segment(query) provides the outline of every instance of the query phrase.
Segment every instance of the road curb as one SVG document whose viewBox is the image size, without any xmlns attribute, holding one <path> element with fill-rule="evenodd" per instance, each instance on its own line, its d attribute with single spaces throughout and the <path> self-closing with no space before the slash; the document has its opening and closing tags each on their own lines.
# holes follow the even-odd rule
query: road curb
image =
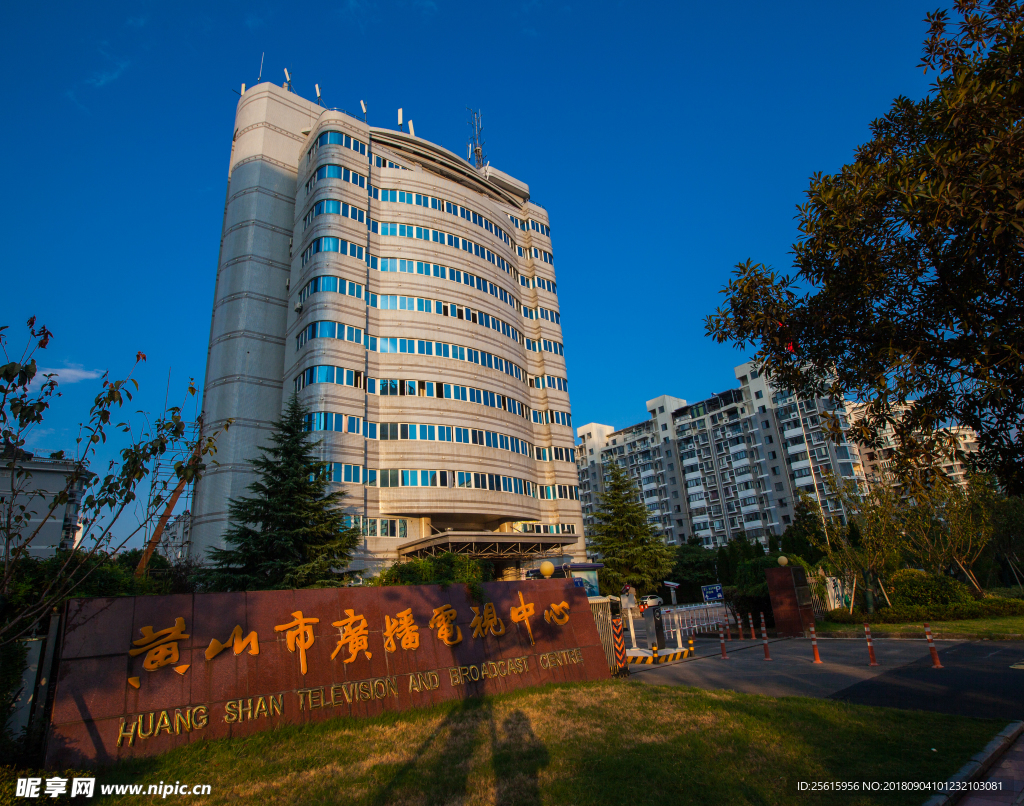
<svg viewBox="0 0 1024 806">
<path fill-rule="evenodd" d="M 978 780 L 1012 744 L 1024 730 L 1024 721 L 1018 721 L 1009 724 L 1006 728 L 994 737 L 983 750 L 971 758 L 958 772 L 948 779 L 947 783 L 954 784 Z M 923 806 L 951 806 L 959 801 L 967 791 L 956 791 L 943 794 L 936 794 L 925 802 Z"/>
</svg>

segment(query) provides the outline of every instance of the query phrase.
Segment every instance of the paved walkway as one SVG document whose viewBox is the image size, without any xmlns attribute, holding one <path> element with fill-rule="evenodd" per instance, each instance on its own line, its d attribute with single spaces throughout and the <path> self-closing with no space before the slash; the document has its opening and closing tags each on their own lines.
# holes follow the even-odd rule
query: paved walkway
<svg viewBox="0 0 1024 806">
<path fill-rule="evenodd" d="M 978 792 L 971 793 L 959 800 L 957 806 L 993 806 L 1003 804 L 1018 806 L 1024 803 L 1024 734 L 1022 734 L 999 760 L 990 769 L 985 778 L 986 782 L 999 783 L 1001 787 L 998 791 Z"/>
</svg>

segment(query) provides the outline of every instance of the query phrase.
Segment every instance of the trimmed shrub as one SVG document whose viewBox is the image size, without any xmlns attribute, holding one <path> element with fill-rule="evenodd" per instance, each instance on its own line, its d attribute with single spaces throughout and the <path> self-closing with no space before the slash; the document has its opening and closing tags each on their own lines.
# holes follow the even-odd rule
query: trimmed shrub
<svg viewBox="0 0 1024 806">
<path fill-rule="evenodd" d="M 1011 586 L 1013 587 L 990 588 L 986 591 L 993 596 L 1009 599 L 1024 599 L 1024 593 L 1019 586 Z"/>
<path fill-rule="evenodd" d="M 960 604 L 965 604 L 974 601 L 968 586 L 948 576 L 937 576 L 915 569 L 902 569 L 892 574 L 887 581 L 888 593 L 894 608 Z"/>
<path fill-rule="evenodd" d="M 827 621 L 844 624 L 885 623 L 962 620 L 1007 616 L 1024 616 L 1024 601 L 993 598 L 980 601 L 973 601 L 945 605 L 913 606 L 886 608 L 871 615 L 856 609 L 852 614 L 844 608 L 833 610 L 827 616 Z"/>
</svg>

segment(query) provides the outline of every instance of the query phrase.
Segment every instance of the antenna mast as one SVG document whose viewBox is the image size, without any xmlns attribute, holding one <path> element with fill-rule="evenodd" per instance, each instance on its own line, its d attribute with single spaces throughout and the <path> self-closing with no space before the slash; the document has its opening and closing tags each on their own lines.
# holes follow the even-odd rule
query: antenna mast
<svg viewBox="0 0 1024 806">
<path fill-rule="evenodd" d="M 482 121 L 482 111 L 472 109 L 467 107 L 471 114 L 471 118 L 469 122 L 472 129 L 472 133 L 470 142 L 468 146 L 474 158 L 475 167 L 480 168 L 484 167 L 485 161 L 485 156 L 483 152 L 484 141 L 482 137 L 483 128 Z"/>
<path fill-rule="evenodd" d="M 265 55 L 265 51 L 261 55 L 261 63 L 258 77 L 256 83 L 259 84 L 261 80 L 262 76 L 262 72 L 264 61 Z"/>
</svg>

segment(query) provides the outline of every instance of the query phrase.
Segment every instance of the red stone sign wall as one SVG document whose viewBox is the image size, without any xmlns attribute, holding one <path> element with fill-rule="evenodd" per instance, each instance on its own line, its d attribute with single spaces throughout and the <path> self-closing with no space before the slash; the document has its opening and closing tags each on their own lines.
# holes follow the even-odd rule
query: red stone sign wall
<svg viewBox="0 0 1024 806">
<path fill-rule="evenodd" d="M 471 601 L 464 585 L 303 590 L 73 600 L 68 607 L 47 747 L 48 767 L 105 764 L 124 757 L 154 755 L 196 740 L 243 736 L 280 725 L 317 721 L 337 716 L 368 716 L 480 694 L 492 694 L 545 683 L 603 679 L 610 674 L 585 592 L 566 579 L 484 584 L 483 602 Z"/>
</svg>

